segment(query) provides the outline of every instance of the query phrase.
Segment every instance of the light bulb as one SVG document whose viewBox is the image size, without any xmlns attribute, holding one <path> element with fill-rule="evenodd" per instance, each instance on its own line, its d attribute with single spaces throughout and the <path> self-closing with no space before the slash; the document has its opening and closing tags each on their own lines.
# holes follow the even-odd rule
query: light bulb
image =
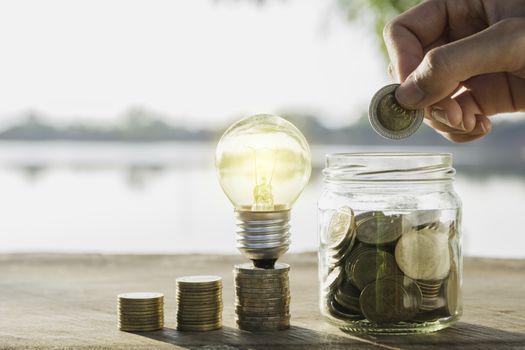
<svg viewBox="0 0 525 350">
<path fill-rule="evenodd" d="M 237 240 L 239 250 L 254 262 L 256 266 L 265 267 L 272 266 L 277 259 L 288 250 L 290 242 L 289 222 L 291 208 L 308 182 L 311 171 L 311 157 L 308 143 L 300 131 L 291 123 L 277 116 L 260 114 L 243 119 L 235 123 L 226 130 L 218 144 L 216 151 L 216 167 L 222 188 L 234 206 L 237 217 Z"/>
</svg>

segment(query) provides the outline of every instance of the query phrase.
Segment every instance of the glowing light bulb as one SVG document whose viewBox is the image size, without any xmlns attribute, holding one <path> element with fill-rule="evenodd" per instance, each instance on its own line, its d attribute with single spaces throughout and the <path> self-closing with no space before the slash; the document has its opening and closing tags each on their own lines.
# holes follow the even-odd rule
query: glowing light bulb
<svg viewBox="0 0 525 350">
<path fill-rule="evenodd" d="M 238 226 L 237 235 L 238 247 L 240 251 L 253 260 L 256 266 L 272 266 L 279 256 L 286 252 L 290 243 L 289 222 L 291 208 L 308 182 L 311 171 L 311 156 L 307 141 L 298 129 L 291 123 L 277 116 L 267 115 L 256 115 L 240 120 L 229 127 L 220 140 L 216 150 L 216 165 L 221 186 L 235 208 Z"/>
</svg>

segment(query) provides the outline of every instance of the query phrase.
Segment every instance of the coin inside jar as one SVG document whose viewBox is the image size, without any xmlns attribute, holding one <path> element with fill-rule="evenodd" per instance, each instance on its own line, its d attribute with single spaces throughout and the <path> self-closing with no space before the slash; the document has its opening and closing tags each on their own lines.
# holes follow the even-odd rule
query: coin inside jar
<svg viewBox="0 0 525 350">
<path fill-rule="evenodd" d="M 458 312 L 459 308 L 459 301 L 458 303 L 459 295 L 459 279 L 455 268 L 452 268 L 449 274 L 448 278 L 445 282 L 445 287 L 446 309 L 447 313 L 452 316 Z"/>
<path fill-rule="evenodd" d="M 342 207 L 335 212 L 332 217 L 329 224 L 327 231 L 327 242 L 330 247 L 335 250 L 340 249 L 344 246 L 349 236 L 349 233 L 352 229 L 355 224 L 355 219 L 354 214 L 351 208 L 347 207 Z"/>
<path fill-rule="evenodd" d="M 395 262 L 395 258 L 390 254 L 384 251 L 369 250 L 359 255 L 353 263 L 347 265 L 346 268 L 347 273 L 351 278 L 354 285 L 361 290 L 362 290 L 370 283 L 379 278 L 399 274 L 401 273 Z"/>
<path fill-rule="evenodd" d="M 398 215 L 385 215 L 381 213 L 360 221 L 357 227 L 357 239 L 361 242 L 372 245 L 385 245 L 396 241 L 402 235 L 402 217 Z"/>
<path fill-rule="evenodd" d="M 414 315 L 415 305 L 411 297 L 399 281 L 392 279 L 380 279 L 367 285 L 361 294 L 360 301 L 362 312 L 369 321 L 381 324 L 388 323 L 395 323 L 409 319 Z"/>
<path fill-rule="evenodd" d="M 380 89 L 372 98 L 369 109 L 369 121 L 374 130 L 380 135 L 386 138 L 393 139 L 403 139 L 408 137 L 415 133 L 422 123 L 424 114 L 422 109 L 414 110 L 407 109 L 401 106 L 397 101 L 395 97 L 395 91 L 400 84 L 390 84 Z"/>
<path fill-rule="evenodd" d="M 443 279 L 447 276 L 450 269 L 450 254 L 448 244 L 448 235 L 439 233 L 431 229 L 423 229 L 418 231 L 413 230 L 402 235 L 397 244 L 395 250 L 395 259 L 400 269 L 409 277 L 418 280 L 439 280 Z"/>
</svg>

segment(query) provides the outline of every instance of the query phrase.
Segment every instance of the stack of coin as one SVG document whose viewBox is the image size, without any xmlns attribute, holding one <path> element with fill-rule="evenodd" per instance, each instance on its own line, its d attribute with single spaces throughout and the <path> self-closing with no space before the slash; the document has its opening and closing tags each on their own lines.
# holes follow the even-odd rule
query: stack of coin
<svg viewBox="0 0 525 350">
<path fill-rule="evenodd" d="M 436 309 L 444 306 L 445 302 L 444 298 L 440 296 L 440 291 L 444 280 L 434 280 L 430 281 L 418 280 L 416 282 L 421 290 L 422 295 L 422 299 L 421 310 L 428 311 Z"/>
<path fill-rule="evenodd" d="M 236 322 L 240 329 L 253 331 L 276 330 L 286 329 L 290 327 L 290 294 L 288 273 L 289 271 L 289 265 L 282 263 L 276 263 L 273 269 L 265 269 L 254 267 L 251 263 L 235 265 L 234 272 L 236 302 L 235 300 Z"/>
<path fill-rule="evenodd" d="M 222 278 L 217 276 L 185 276 L 176 279 L 177 289 L 177 329 L 180 331 L 209 331 L 222 328 L 222 312 L 223 308 L 222 295 Z"/>
<path fill-rule="evenodd" d="M 164 328 L 164 314 L 163 310 L 164 302 L 164 296 L 160 293 L 153 293 L 144 292 L 140 293 L 126 293 L 118 295 L 118 326 L 120 330 L 134 332 L 149 331 L 153 331 Z"/>
</svg>

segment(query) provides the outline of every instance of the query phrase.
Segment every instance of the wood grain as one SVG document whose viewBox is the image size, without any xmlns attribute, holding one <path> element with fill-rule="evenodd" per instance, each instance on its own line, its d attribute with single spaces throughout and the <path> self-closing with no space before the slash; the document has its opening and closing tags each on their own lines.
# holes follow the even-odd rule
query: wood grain
<svg viewBox="0 0 525 350">
<path fill-rule="evenodd" d="M 433 334 L 406 336 L 372 336 L 347 334 L 323 322 L 318 310 L 317 275 L 316 255 L 312 254 L 286 255 L 282 260 L 291 264 L 292 316 L 293 327 L 287 331 L 258 333 L 242 332 L 234 327 L 232 266 L 244 260 L 241 256 L 170 255 L 62 255 L 16 254 L 12 255 L 0 255 L 0 349 L 153 349 L 354 349 L 525 349 L 525 260 L 465 259 L 464 288 L 464 315 L 461 322 L 453 327 Z M 201 333 L 183 333 L 175 330 L 175 277 L 189 274 L 216 274 L 224 277 L 224 328 L 218 331 Z M 121 332 L 116 329 L 116 295 L 125 291 L 161 291 L 166 295 L 166 327 L 163 331 L 138 334 Z"/>
</svg>

